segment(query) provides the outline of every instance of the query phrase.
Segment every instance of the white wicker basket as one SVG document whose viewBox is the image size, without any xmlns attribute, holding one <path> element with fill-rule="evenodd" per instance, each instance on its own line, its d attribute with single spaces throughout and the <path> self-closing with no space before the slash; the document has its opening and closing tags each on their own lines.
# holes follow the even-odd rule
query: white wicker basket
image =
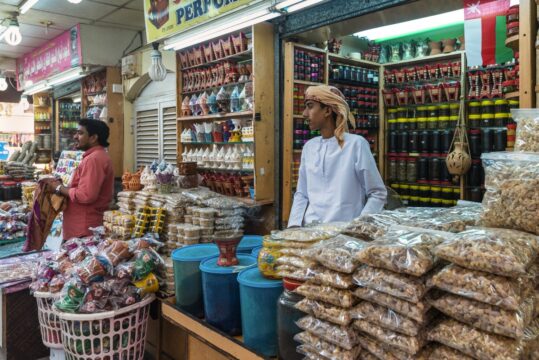
<svg viewBox="0 0 539 360">
<path fill-rule="evenodd" d="M 66 354 L 66 359 L 81 360 L 121 360 L 125 359 L 134 360 L 143 359 L 145 346 L 150 302 L 154 301 L 155 295 L 150 295 L 139 302 L 130 306 L 114 311 L 92 314 L 76 314 L 60 312 L 55 308 L 55 312 L 60 319 L 63 346 Z"/>
<path fill-rule="evenodd" d="M 61 334 L 61 330 L 60 321 L 57 315 L 53 310 L 53 303 L 60 297 L 60 293 L 40 292 L 34 292 L 34 296 L 36 299 L 38 307 L 38 316 L 42 338 L 44 345 L 52 349 L 63 349 Z"/>
</svg>

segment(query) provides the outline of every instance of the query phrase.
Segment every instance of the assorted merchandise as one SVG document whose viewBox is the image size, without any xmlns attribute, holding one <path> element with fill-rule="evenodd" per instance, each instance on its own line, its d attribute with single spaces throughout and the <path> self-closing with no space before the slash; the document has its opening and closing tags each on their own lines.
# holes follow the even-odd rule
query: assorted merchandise
<svg viewBox="0 0 539 360">
<path fill-rule="evenodd" d="M 9 158 L 7 162 L 4 167 L 4 173 L 10 176 L 15 179 L 33 179 L 34 175 L 35 169 L 34 163 L 38 160 L 38 146 L 36 142 L 28 141 L 22 146 L 20 150 L 16 150 Z"/>
<path fill-rule="evenodd" d="M 83 158 L 84 151 L 73 151 L 63 150 L 57 163 L 54 172 L 55 177 L 60 177 L 64 185 L 65 186 L 69 186 L 75 170 L 80 164 Z"/>
<path fill-rule="evenodd" d="M 236 113 L 242 111 L 252 111 L 253 107 L 253 86 L 252 82 L 244 82 L 238 85 L 225 83 L 226 87 L 218 85 L 212 92 L 211 90 L 213 87 L 203 87 L 210 89 L 209 91 L 184 97 L 181 107 L 181 114 L 183 117 L 208 115 L 222 113 Z M 193 92 L 185 90 L 183 94 L 188 94 Z"/>
<path fill-rule="evenodd" d="M 236 54 L 239 55 L 251 49 L 252 45 L 252 41 L 249 34 L 240 31 L 239 33 L 230 35 L 192 48 L 178 53 L 182 69 L 204 65 L 218 61 Z"/>
<path fill-rule="evenodd" d="M 253 142 L 254 138 L 252 121 L 243 121 L 240 119 L 232 119 L 227 121 L 219 122 L 194 123 L 188 128 L 186 127 L 181 134 L 180 141 L 184 144 L 200 144 L 223 143 L 238 143 Z"/>
<path fill-rule="evenodd" d="M 306 81 L 316 83 L 324 83 L 324 54 L 299 48 L 294 51 L 294 80 Z"/>
<path fill-rule="evenodd" d="M 85 117 L 88 118 L 98 120 L 106 120 L 107 108 L 106 109 L 107 99 L 107 95 L 106 90 L 107 86 L 106 75 L 106 71 L 101 71 L 103 72 L 94 73 L 85 77 L 82 83 L 82 107 L 81 109 L 85 111 Z"/>
<path fill-rule="evenodd" d="M 20 204 L 20 201 L 0 201 L 0 246 L 11 242 L 24 240 L 24 237 L 27 229 L 28 215 L 28 206 Z"/>
<path fill-rule="evenodd" d="M 73 138 L 74 134 L 78 127 L 78 123 L 81 118 L 81 103 L 68 102 L 60 100 L 58 103 L 58 117 L 59 123 L 58 127 L 59 131 L 59 150 L 73 150 L 76 145 Z M 96 103 L 95 98 L 93 103 Z M 105 96 L 105 102 L 106 100 L 106 94 Z"/>
<path fill-rule="evenodd" d="M 218 171 L 223 170 L 232 170 L 253 172 L 254 168 L 254 154 L 252 145 L 247 144 L 226 146 L 228 145 L 220 146 L 215 144 L 211 147 L 201 147 L 189 150 L 185 149 L 182 155 L 182 161 L 187 162 L 196 162 L 199 169 L 204 170 L 214 170 Z"/>
</svg>

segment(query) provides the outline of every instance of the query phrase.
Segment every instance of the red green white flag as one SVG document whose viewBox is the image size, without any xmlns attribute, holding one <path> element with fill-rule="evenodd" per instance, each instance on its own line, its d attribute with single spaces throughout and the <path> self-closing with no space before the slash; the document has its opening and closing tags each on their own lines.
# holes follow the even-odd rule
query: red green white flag
<svg viewBox="0 0 539 360">
<path fill-rule="evenodd" d="M 468 66 L 484 66 L 492 64 L 499 64 L 509 60 L 512 56 L 511 50 L 505 47 L 506 31 L 506 19 L 505 14 L 510 4 L 510 0 L 464 0 L 464 18 L 465 46 Z"/>
</svg>

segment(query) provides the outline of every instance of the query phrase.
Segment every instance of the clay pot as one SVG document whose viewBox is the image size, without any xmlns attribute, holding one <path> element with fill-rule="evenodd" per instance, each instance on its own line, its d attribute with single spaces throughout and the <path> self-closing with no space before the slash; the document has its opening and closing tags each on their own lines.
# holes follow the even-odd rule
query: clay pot
<svg viewBox="0 0 539 360">
<path fill-rule="evenodd" d="M 436 55 L 441 53 L 441 46 L 442 46 L 441 42 L 437 41 L 431 41 L 430 43 L 429 41 L 430 55 Z"/>
<path fill-rule="evenodd" d="M 133 174 L 129 182 L 129 189 L 132 191 L 140 191 L 142 188 L 142 186 L 140 182 L 140 175 L 134 174 Z"/>
<path fill-rule="evenodd" d="M 215 239 L 215 242 L 218 247 L 219 251 L 219 257 L 217 263 L 220 266 L 225 266 L 225 267 L 238 265 L 239 263 L 236 255 L 237 247 L 242 238 L 242 235 L 225 238 Z"/>
<path fill-rule="evenodd" d="M 196 175 L 197 171 L 197 163 L 195 162 L 180 162 L 179 167 L 180 175 Z"/>
<path fill-rule="evenodd" d="M 449 153 L 446 159 L 446 163 L 449 173 L 453 175 L 462 175 L 466 174 L 469 169 L 471 165 L 471 158 L 467 150 L 467 144 L 460 142 L 455 142 L 453 151 Z"/>
<path fill-rule="evenodd" d="M 452 38 L 454 39 L 445 39 L 442 41 L 443 45 L 443 53 L 449 53 L 455 51 L 456 39 Z"/>
<path fill-rule="evenodd" d="M 463 36 L 459 36 L 458 38 L 460 45 L 459 50 L 463 51 L 464 49 L 465 51 L 465 37 Z"/>
</svg>

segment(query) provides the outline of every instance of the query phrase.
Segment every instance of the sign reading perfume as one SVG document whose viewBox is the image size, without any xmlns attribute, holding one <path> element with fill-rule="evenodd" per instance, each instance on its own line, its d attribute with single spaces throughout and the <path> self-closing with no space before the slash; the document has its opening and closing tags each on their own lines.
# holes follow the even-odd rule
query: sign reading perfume
<svg viewBox="0 0 539 360">
<path fill-rule="evenodd" d="M 19 88 L 26 87 L 29 82 L 36 83 L 49 77 L 62 72 L 76 66 L 80 66 L 82 62 L 80 31 L 80 25 L 76 26 L 67 31 L 35 50 L 25 55 L 21 58 L 17 59 L 17 78 L 19 82 Z"/>
<path fill-rule="evenodd" d="M 240 7 L 255 2 L 252 0 L 144 0 L 145 22 L 146 31 L 148 42 L 152 42 L 176 33 L 215 18 Z"/>
</svg>

